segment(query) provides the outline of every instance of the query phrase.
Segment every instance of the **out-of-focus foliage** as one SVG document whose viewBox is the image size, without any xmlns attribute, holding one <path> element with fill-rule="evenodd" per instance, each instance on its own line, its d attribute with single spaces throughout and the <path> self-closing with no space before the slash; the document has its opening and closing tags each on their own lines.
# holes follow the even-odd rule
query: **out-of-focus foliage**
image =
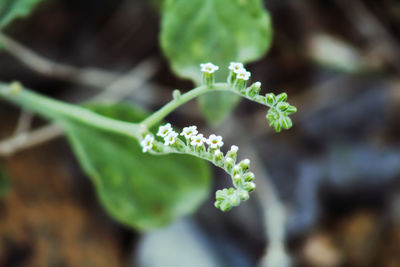
<svg viewBox="0 0 400 267">
<path fill-rule="evenodd" d="M 217 79 L 226 79 L 229 61 L 249 62 L 260 58 L 270 47 L 272 36 L 271 24 L 269 14 L 263 9 L 261 0 L 166 0 L 163 5 L 163 12 L 161 38 L 162 49 L 169 60 L 173 70 L 181 77 L 189 78 L 199 84 L 201 80 L 199 69 L 199 63 L 212 62 L 221 67 L 217 74 Z M 211 122 L 218 122 L 226 116 L 238 101 L 238 97 L 228 93 L 215 93 L 200 97 L 200 106 L 207 119 Z"/>
<path fill-rule="evenodd" d="M 0 29 L 5 27 L 6 26 L 15 19 L 29 15 L 31 11 L 35 8 L 35 6 L 43 0 L 0 0 Z"/>
<path fill-rule="evenodd" d="M 162 226 L 176 218 L 192 212 L 200 205 L 209 194 L 210 180 L 210 172 L 205 162 L 199 159 L 181 155 L 154 156 L 142 153 L 141 149 L 137 142 L 131 138 L 104 131 L 85 125 L 70 121 L 63 121 L 64 125 L 75 152 L 83 168 L 93 181 L 102 204 L 112 216 L 123 223 L 141 230 L 146 230 Z M 91 110 L 106 116 L 132 122 L 136 122 L 144 118 L 146 114 L 135 109 L 131 106 L 125 105 L 114 105 L 110 106 L 90 105 Z"/>
<path fill-rule="evenodd" d="M 10 188 L 9 178 L 5 171 L 4 170 L 0 168 L 0 198 L 4 197 L 6 195 Z"/>
</svg>

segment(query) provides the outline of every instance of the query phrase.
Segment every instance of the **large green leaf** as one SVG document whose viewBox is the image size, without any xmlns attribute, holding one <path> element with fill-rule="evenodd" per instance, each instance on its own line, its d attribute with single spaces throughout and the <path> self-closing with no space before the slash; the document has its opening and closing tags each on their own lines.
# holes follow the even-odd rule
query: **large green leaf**
<svg viewBox="0 0 400 267">
<path fill-rule="evenodd" d="M 94 184 L 100 200 L 106 209 L 114 218 L 123 223 L 141 230 L 147 230 L 162 226 L 179 217 L 193 212 L 208 196 L 210 187 L 210 174 L 208 166 L 204 161 L 190 156 L 178 155 L 156 156 L 143 153 L 136 140 L 123 136 L 93 128 L 90 126 L 67 120 L 60 123 L 65 127 L 68 136 L 81 165 Z M 110 105 L 106 106 L 90 105 L 91 110 L 106 116 L 132 122 L 136 122 L 144 118 L 145 114 L 127 105 Z"/>
<path fill-rule="evenodd" d="M 166 0 L 164 3 L 162 23 L 161 40 L 162 49 L 169 60 L 173 69 L 179 76 L 192 79 L 197 85 L 200 81 L 199 63 L 212 62 L 220 67 L 217 78 L 226 79 L 228 63 L 232 61 L 249 62 L 260 58 L 270 47 L 272 36 L 270 18 L 267 12 L 263 9 L 261 0 Z M 237 97 L 227 93 L 205 95 L 200 98 L 200 106 L 207 119 L 212 122 L 217 122 L 225 117 L 238 101 Z"/>
<path fill-rule="evenodd" d="M 5 27 L 6 26 L 16 18 L 28 16 L 30 13 L 39 2 L 44 1 L 42 0 L 0 0 L 0 29 Z"/>
</svg>

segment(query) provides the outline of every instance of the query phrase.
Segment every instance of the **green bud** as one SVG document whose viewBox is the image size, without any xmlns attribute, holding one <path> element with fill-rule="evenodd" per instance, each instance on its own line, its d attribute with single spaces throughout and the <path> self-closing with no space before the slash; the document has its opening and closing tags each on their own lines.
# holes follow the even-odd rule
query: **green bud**
<svg viewBox="0 0 400 267">
<path fill-rule="evenodd" d="M 291 114 L 297 112 L 297 108 L 294 106 L 290 105 L 286 110 L 287 115 L 288 114 Z"/>
<path fill-rule="evenodd" d="M 246 171 L 248 169 L 250 162 L 250 160 L 249 159 L 246 159 L 242 160 L 239 164 L 240 168 L 244 171 Z"/>
<path fill-rule="evenodd" d="M 172 95 L 174 100 L 178 100 L 181 96 L 181 94 L 180 90 L 177 89 L 173 90 L 173 91 Z"/>
<path fill-rule="evenodd" d="M 247 81 L 246 81 L 242 79 L 236 79 L 236 82 L 235 80 L 233 87 L 234 85 L 234 88 L 240 92 L 246 88 Z"/>
<path fill-rule="evenodd" d="M 235 163 L 233 159 L 229 157 L 228 157 L 226 158 L 225 159 L 224 166 L 226 170 L 230 173 L 232 170 Z"/>
<path fill-rule="evenodd" d="M 258 95 L 261 89 L 261 82 L 256 82 L 254 83 L 250 86 L 250 87 L 247 92 L 247 94 L 250 98 L 254 98 L 257 94 Z"/>
<path fill-rule="evenodd" d="M 221 166 L 223 163 L 223 154 L 220 150 L 216 150 L 213 155 L 213 159 L 214 163 L 218 166 Z"/>
<path fill-rule="evenodd" d="M 274 127 L 276 132 L 281 132 L 282 128 L 282 126 L 278 120 L 274 122 L 273 125 Z"/>
<path fill-rule="evenodd" d="M 232 204 L 226 201 L 222 202 L 224 203 L 221 203 L 220 207 L 221 211 L 225 212 L 231 210 L 232 208 Z"/>
<path fill-rule="evenodd" d="M 238 187 L 241 183 L 242 185 L 242 176 L 238 174 L 233 177 L 233 181 L 236 187 Z"/>
<path fill-rule="evenodd" d="M 286 93 L 282 93 L 278 95 L 277 94 L 276 98 L 278 102 L 284 102 L 286 101 L 288 97 Z"/>
<path fill-rule="evenodd" d="M 223 189 L 225 190 L 217 190 L 216 193 L 216 200 L 223 201 L 226 197 L 227 193 L 227 189 Z"/>
<path fill-rule="evenodd" d="M 287 116 L 283 116 L 281 119 L 281 123 L 283 128 L 286 129 L 286 130 L 291 128 L 293 124 L 292 125 L 292 120 Z"/>
<path fill-rule="evenodd" d="M 239 197 L 241 201 L 247 201 L 249 199 L 249 195 L 248 191 L 243 190 L 239 190 L 238 189 L 237 194 Z"/>
<path fill-rule="evenodd" d="M 235 165 L 233 169 L 233 176 L 240 174 L 244 171 L 242 169 L 239 165 Z"/>
<path fill-rule="evenodd" d="M 255 178 L 255 177 L 254 173 L 250 172 L 246 172 L 243 176 L 244 181 L 246 182 L 250 182 L 254 180 Z"/>
<path fill-rule="evenodd" d="M 238 147 L 234 145 L 232 145 L 230 149 L 226 154 L 227 159 L 229 157 L 233 159 L 235 162 L 237 158 Z"/>
<path fill-rule="evenodd" d="M 240 202 L 240 197 L 236 194 L 234 194 L 231 199 L 231 205 L 233 206 L 237 206 L 239 205 L 241 201 Z"/>
<path fill-rule="evenodd" d="M 276 98 L 274 94 L 273 93 L 269 93 L 265 95 L 266 99 L 266 104 L 270 106 L 270 107 L 274 105 L 276 102 Z"/>
<path fill-rule="evenodd" d="M 277 109 L 283 112 L 287 110 L 288 109 L 290 105 L 288 103 L 284 102 L 279 102 L 276 106 Z"/>
<path fill-rule="evenodd" d="M 215 81 L 214 75 L 213 73 L 203 72 L 202 77 L 203 84 L 207 86 L 208 87 L 212 87 L 214 85 Z"/>
<path fill-rule="evenodd" d="M 245 183 L 243 186 L 243 190 L 244 189 L 249 192 L 251 192 L 255 190 L 256 186 L 256 184 L 252 182 L 247 182 L 249 183 Z"/>
<path fill-rule="evenodd" d="M 228 84 L 233 85 L 236 79 L 237 75 L 236 73 L 231 70 L 228 77 L 227 82 L 228 80 Z"/>
</svg>

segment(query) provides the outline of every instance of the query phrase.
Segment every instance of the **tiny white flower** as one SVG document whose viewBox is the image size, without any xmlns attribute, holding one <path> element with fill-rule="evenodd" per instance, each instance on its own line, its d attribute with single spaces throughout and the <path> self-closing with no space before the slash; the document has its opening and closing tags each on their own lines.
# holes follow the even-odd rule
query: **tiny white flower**
<svg viewBox="0 0 400 267">
<path fill-rule="evenodd" d="M 222 138 L 221 136 L 217 136 L 214 134 L 212 134 L 212 136 L 211 134 L 207 140 L 207 143 L 211 148 L 216 149 L 217 149 L 223 146 L 224 142 L 223 144 Z"/>
<path fill-rule="evenodd" d="M 241 70 L 245 68 L 244 67 L 242 63 L 238 62 L 231 62 L 229 68 L 231 70 L 236 73 L 237 73 Z"/>
<path fill-rule="evenodd" d="M 190 138 L 198 133 L 197 128 L 197 126 L 190 126 L 188 127 L 184 127 L 181 134 L 179 135 L 183 135 L 186 139 L 190 139 Z"/>
<path fill-rule="evenodd" d="M 197 134 L 199 135 L 192 136 L 191 139 L 191 145 L 194 146 L 202 146 L 206 140 L 203 136 L 203 134 Z"/>
<path fill-rule="evenodd" d="M 233 163 L 234 162 L 232 158 L 228 157 L 225 159 L 225 162 L 229 163 Z"/>
<path fill-rule="evenodd" d="M 141 141 L 141 145 L 143 149 L 143 152 L 147 152 L 147 151 L 152 149 L 153 144 L 154 140 L 154 138 L 151 134 L 147 134 L 143 140 Z"/>
<path fill-rule="evenodd" d="M 231 152 L 236 153 L 237 153 L 239 148 L 237 147 L 239 146 L 233 145 L 232 145 L 230 149 Z"/>
<path fill-rule="evenodd" d="M 163 137 L 165 137 L 173 130 L 170 123 L 168 123 L 164 125 L 159 127 L 159 129 L 157 135 Z"/>
<path fill-rule="evenodd" d="M 179 134 L 173 131 L 171 131 L 164 139 L 164 145 L 169 145 L 174 144 L 178 135 Z"/>
<path fill-rule="evenodd" d="M 249 80 L 249 79 L 251 75 L 252 74 L 244 69 L 242 69 L 238 71 L 237 74 L 237 79 L 241 79 L 246 81 Z"/>
<path fill-rule="evenodd" d="M 219 67 L 209 62 L 209 63 L 200 64 L 201 68 L 202 73 L 203 72 L 206 72 L 211 74 L 218 70 L 219 68 Z"/>
</svg>

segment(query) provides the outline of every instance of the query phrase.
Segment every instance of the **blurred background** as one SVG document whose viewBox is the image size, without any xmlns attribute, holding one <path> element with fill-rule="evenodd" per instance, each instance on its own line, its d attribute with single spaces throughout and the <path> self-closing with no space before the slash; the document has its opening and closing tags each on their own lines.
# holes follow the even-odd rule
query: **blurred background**
<svg viewBox="0 0 400 267">
<path fill-rule="evenodd" d="M 274 39 L 271 51 L 261 60 L 246 66 L 252 73 L 252 79 L 261 81 L 268 92 L 288 92 L 290 103 L 298 107 L 293 129 L 278 134 L 268 127 L 265 117 L 265 107 L 243 100 L 232 114 L 218 126 L 212 127 L 205 122 L 194 102 L 190 102 L 169 116 L 167 120 L 180 127 L 194 123 L 207 133 L 214 132 L 224 136 L 227 145 L 244 142 L 241 156 L 250 158 L 254 164 L 258 188 L 249 201 L 227 213 L 223 213 L 213 207 L 214 193 L 192 216 L 179 220 L 164 228 L 146 233 L 139 233 L 113 220 L 99 204 L 91 182 L 85 177 L 67 143 L 56 128 L 43 128 L 47 122 L 2 101 L 0 109 L 0 266 L 227 266 L 231 267 L 252 266 L 372 266 L 391 267 L 400 266 L 400 112 L 400 2 L 395 0 L 302 0 L 268 0 L 264 3 L 273 20 Z M 115 90 L 109 97 L 134 103 L 148 110 L 154 110 L 170 100 L 173 89 L 180 88 L 183 92 L 191 88 L 193 83 L 178 78 L 172 73 L 159 45 L 158 35 L 160 28 L 160 1 L 140 0 L 48 0 L 40 4 L 27 19 L 15 21 L 5 32 L 17 42 L 8 39 L 8 49 L 0 52 L 0 81 L 19 80 L 29 88 L 52 97 L 74 103 L 102 95 L 99 89 L 105 87 L 120 76 L 125 79 L 122 83 L 128 91 Z M 213 168 L 213 192 L 226 184 L 226 174 Z M 27 137 L 24 133 L 30 123 L 37 131 Z"/>
</svg>

